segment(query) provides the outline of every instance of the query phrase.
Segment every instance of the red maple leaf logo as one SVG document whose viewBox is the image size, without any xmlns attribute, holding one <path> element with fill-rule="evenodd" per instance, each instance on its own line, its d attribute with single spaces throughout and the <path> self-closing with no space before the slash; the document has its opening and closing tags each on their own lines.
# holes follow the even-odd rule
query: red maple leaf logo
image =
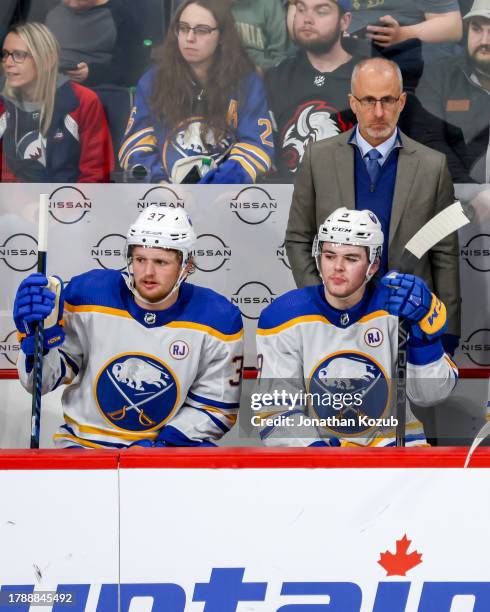
<svg viewBox="0 0 490 612">
<path fill-rule="evenodd" d="M 378 562 L 386 571 L 388 576 L 406 576 L 407 572 L 422 562 L 422 555 L 416 551 L 407 554 L 407 551 L 410 546 L 411 542 L 405 534 L 402 539 L 396 541 L 396 553 L 394 554 L 388 551 L 381 553 Z"/>
</svg>

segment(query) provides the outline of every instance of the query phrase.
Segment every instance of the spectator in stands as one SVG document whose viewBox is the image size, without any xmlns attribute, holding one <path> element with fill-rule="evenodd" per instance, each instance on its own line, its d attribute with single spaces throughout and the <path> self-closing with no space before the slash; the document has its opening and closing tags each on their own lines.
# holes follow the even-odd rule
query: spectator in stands
<svg viewBox="0 0 490 612">
<path fill-rule="evenodd" d="M 1 175 L 2 181 L 43 182 L 108 182 L 113 163 L 113 151 L 106 120 L 101 103 L 94 92 L 58 74 L 59 49 L 55 39 L 46 26 L 34 22 L 12 27 L 4 40 L 2 52 L 2 64 L 5 81 L 0 101 Z"/>
<path fill-rule="evenodd" d="M 423 70 L 422 43 L 439 43 L 447 41 L 460 41 L 462 34 L 462 23 L 458 0 L 385 0 L 381 2 L 373 2 L 369 0 L 356 0 L 353 5 L 353 16 L 349 31 L 353 35 L 365 37 L 373 42 L 373 55 L 381 55 L 396 62 L 401 68 L 406 89 L 413 90 Z"/>
<path fill-rule="evenodd" d="M 91 87 L 103 84 L 128 86 L 136 83 L 144 68 L 148 54 L 145 50 L 138 24 L 131 16 L 122 0 L 63 0 L 49 12 L 46 18 L 46 24 L 58 40 L 61 50 L 60 68 L 70 79 Z"/>
<path fill-rule="evenodd" d="M 423 113 L 413 117 L 414 124 L 411 133 L 414 138 L 445 154 L 452 177 L 455 182 L 490 182 L 490 154 L 489 144 L 490 116 L 490 0 L 475 0 L 471 9 L 464 17 L 465 25 L 465 54 L 457 59 L 435 62 L 427 67 L 417 89 L 417 96 L 424 109 L 434 117 L 428 117 Z"/>
<path fill-rule="evenodd" d="M 351 0 L 298 0 L 292 26 L 295 39 L 299 49 L 297 56 L 288 59 L 266 73 L 266 85 L 274 121 L 278 170 L 282 176 L 292 179 L 298 168 L 308 144 L 333 136 L 352 128 L 355 123 L 355 116 L 349 106 L 348 96 L 352 71 L 357 61 L 343 47 L 341 43 L 344 31 L 348 28 L 351 17 Z"/>
<path fill-rule="evenodd" d="M 286 28 L 286 16 L 281 0 L 230 0 L 232 12 L 242 41 L 249 56 L 257 67 L 265 71 L 279 64 L 286 56 L 287 33 Z"/>
<path fill-rule="evenodd" d="M 243 44 L 249 56 L 261 73 L 278 64 L 286 57 L 287 40 L 286 17 L 283 0 L 228 0 L 231 6 L 232 13 Z M 184 0 L 180 0 L 177 4 L 182 4 Z"/>
<path fill-rule="evenodd" d="M 257 74 L 240 41 L 227 0 L 187 0 L 177 10 L 165 41 L 157 66 L 144 75 L 138 85 L 135 101 L 119 156 L 121 166 L 128 172 L 146 173 L 152 182 L 252 183 L 259 175 L 270 170 L 273 150 L 272 131 L 263 82 Z"/>
</svg>

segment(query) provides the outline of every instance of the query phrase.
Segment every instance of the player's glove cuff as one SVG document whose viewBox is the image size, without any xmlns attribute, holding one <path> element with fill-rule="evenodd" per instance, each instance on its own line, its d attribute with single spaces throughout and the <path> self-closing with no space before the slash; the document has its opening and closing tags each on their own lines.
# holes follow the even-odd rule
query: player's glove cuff
<svg viewBox="0 0 490 612">
<path fill-rule="evenodd" d="M 50 349 L 55 347 L 63 343 L 65 338 L 65 334 L 61 323 L 59 324 L 44 330 L 43 343 L 43 354 L 46 355 Z M 17 335 L 23 352 L 28 356 L 34 355 L 35 349 L 35 336 L 22 334 L 18 331 Z"/>
<path fill-rule="evenodd" d="M 444 349 L 440 339 L 438 338 L 432 340 L 416 338 L 413 334 L 412 329 L 419 327 L 414 325 L 410 331 L 407 346 L 407 359 L 411 364 L 418 365 L 424 365 L 436 361 L 442 357 L 444 353 Z"/>
<path fill-rule="evenodd" d="M 428 312 L 417 324 L 412 326 L 414 336 L 422 339 L 433 340 L 442 336 L 447 328 L 447 314 L 445 305 L 438 297 L 431 293 L 432 299 Z"/>
</svg>

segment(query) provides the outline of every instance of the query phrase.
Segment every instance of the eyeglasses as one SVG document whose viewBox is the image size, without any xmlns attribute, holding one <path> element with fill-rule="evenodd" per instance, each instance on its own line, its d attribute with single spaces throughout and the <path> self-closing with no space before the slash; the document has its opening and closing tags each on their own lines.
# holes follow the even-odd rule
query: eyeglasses
<svg viewBox="0 0 490 612">
<path fill-rule="evenodd" d="M 183 22 L 178 22 L 175 27 L 175 31 L 177 35 L 188 35 L 191 30 L 196 37 L 201 37 L 208 36 L 214 31 L 220 29 L 216 27 L 215 28 L 205 25 L 198 25 L 193 27 L 188 24 Z"/>
<path fill-rule="evenodd" d="M 13 59 L 14 63 L 19 64 L 23 63 L 27 57 L 33 57 L 29 52 L 19 50 L 15 50 L 11 52 L 7 50 L 2 50 L 1 55 L 1 61 L 6 62 L 9 56 Z"/>
<path fill-rule="evenodd" d="M 375 98 L 371 96 L 367 96 L 362 98 L 358 98 L 353 95 L 354 98 L 360 103 L 363 108 L 373 109 L 376 105 L 378 101 L 381 104 L 382 108 L 392 108 L 399 101 L 401 96 L 397 97 L 391 96 L 385 96 L 379 99 Z"/>
</svg>

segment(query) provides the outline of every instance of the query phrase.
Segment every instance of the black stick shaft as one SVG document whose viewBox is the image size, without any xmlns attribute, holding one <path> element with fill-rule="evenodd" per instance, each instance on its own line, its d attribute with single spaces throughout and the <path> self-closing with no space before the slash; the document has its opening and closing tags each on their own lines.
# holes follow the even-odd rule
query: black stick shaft
<svg viewBox="0 0 490 612">
<path fill-rule="evenodd" d="M 33 387 L 31 411 L 31 435 L 30 448 L 39 449 L 40 431 L 41 399 L 42 391 L 43 348 L 44 344 L 44 322 L 40 321 L 35 324 L 35 346 L 33 372 Z M 37 271 L 46 275 L 46 252 L 38 251 Z"/>
<path fill-rule="evenodd" d="M 398 350 L 396 388 L 396 399 L 395 416 L 397 424 L 396 427 L 396 447 L 405 447 L 406 411 L 406 384 L 407 362 L 407 348 L 408 332 L 406 323 L 400 319 L 398 329 Z"/>
<path fill-rule="evenodd" d="M 407 399 L 406 391 L 407 361 L 408 326 L 404 320 L 399 319 L 398 330 L 398 348 L 396 377 L 396 397 L 395 416 L 397 424 L 396 427 L 396 447 L 404 447 L 406 438 L 406 421 Z M 401 273 L 412 273 L 416 266 L 417 260 L 410 252 L 404 249 L 400 260 L 400 264 L 399 268 Z"/>
</svg>

